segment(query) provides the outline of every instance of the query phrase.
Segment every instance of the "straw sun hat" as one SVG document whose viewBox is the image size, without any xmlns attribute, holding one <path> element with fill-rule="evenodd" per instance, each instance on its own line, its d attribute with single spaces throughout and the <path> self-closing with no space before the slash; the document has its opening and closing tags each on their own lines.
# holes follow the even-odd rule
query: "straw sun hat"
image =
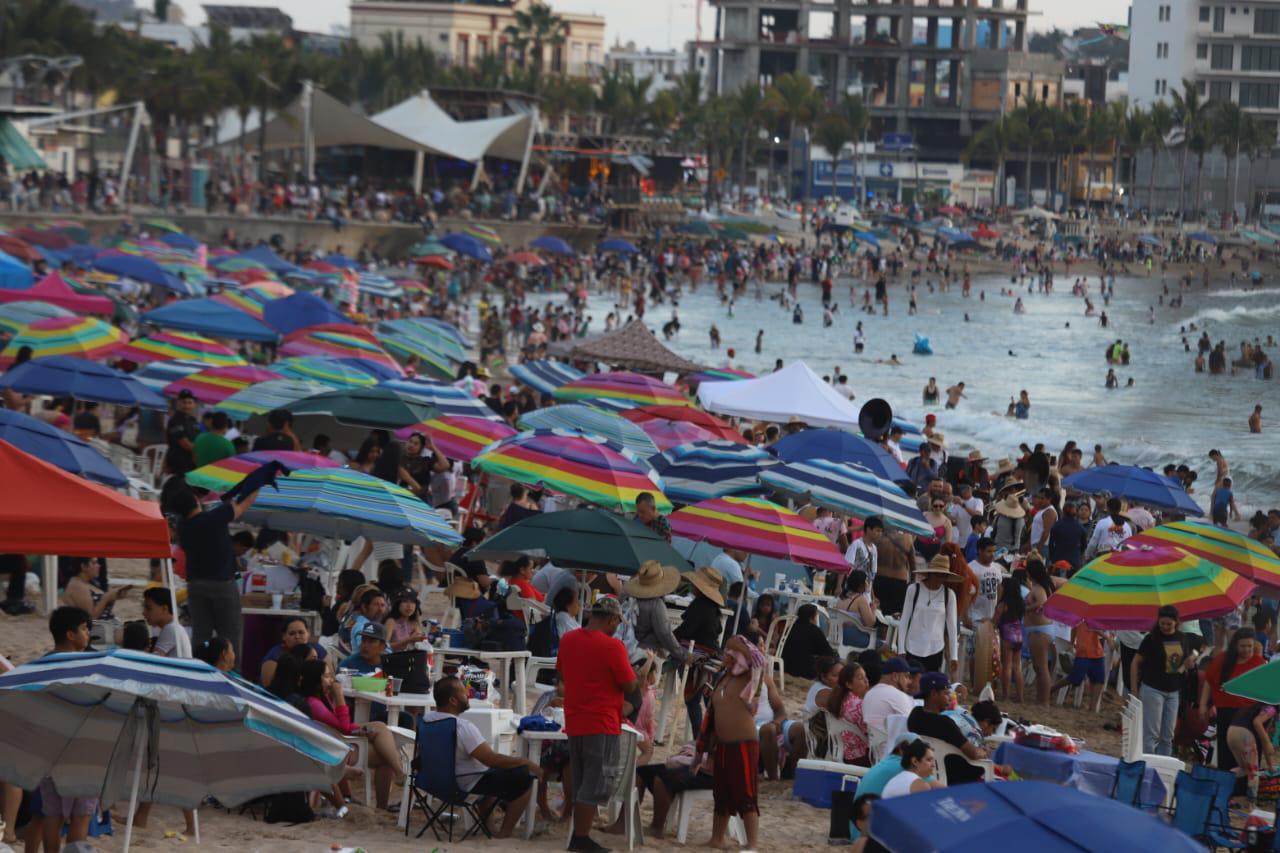
<svg viewBox="0 0 1280 853">
<path fill-rule="evenodd" d="M 1019 500 L 1020 492 L 1015 492 L 1009 494 L 995 503 L 994 509 L 997 514 L 1010 518 L 1016 519 L 1025 517 L 1026 512 Z"/>
<path fill-rule="evenodd" d="M 720 591 L 720 587 L 723 583 L 723 578 L 719 572 L 710 566 L 704 566 L 683 576 L 705 596 L 720 606 L 724 606 L 724 599 Z"/>
<path fill-rule="evenodd" d="M 477 581 L 462 577 L 458 577 L 443 591 L 446 596 L 452 598 L 458 598 L 466 600 L 473 600 L 478 599 L 482 596 Z"/>
<path fill-rule="evenodd" d="M 949 556 L 942 554 L 938 554 L 930 560 L 926 566 L 915 570 L 916 575 L 936 574 L 943 575 L 945 582 L 959 582 L 961 579 L 951 571 Z"/>
<path fill-rule="evenodd" d="M 650 599 L 662 597 L 673 592 L 680 583 L 680 575 L 677 569 L 671 566 L 664 566 L 655 560 L 648 560 L 641 564 L 635 576 L 624 584 L 625 592 L 637 599 Z"/>
</svg>

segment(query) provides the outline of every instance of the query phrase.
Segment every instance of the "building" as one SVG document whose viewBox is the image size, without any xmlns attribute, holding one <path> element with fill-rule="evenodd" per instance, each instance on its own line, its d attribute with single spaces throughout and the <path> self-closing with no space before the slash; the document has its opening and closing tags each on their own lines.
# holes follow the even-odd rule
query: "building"
<svg viewBox="0 0 1280 853">
<path fill-rule="evenodd" d="M 1280 0 L 1251 0 L 1247 2 L 1207 2 L 1203 0 L 1133 0 L 1130 49 L 1130 98 L 1141 105 L 1170 100 L 1173 92 L 1181 90 L 1183 80 L 1191 81 L 1206 100 L 1234 102 L 1274 129 L 1280 121 Z"/>
<path fill-rule="evenodd" d="M 377 47 L 384 33 L 395 34 L 411 44 L 418 41 L 450 63 L 470 67 L 489 55 L 508 56 L 506 28 L 515 23 L 514 10 L 527 8 L 533 0 L 474 0 L 470 2 L 451 2 L 447 0 L 351 0 L 351 35 L 362 47 Z M 557 10 L 557 14 L 567 23 L 568 34 L 563 45 L 544 45 L 543 70 L 549 73 L 585 77 L 604 64 L 605 18 L 595 15 L 565 13 Z"/>
<path fill-rule="evenodd" d="M 653 79 L 648 92 L 650 97 L 662 90 L 674 88 L 688 68 L 688 54 L 682 51 L 655 51 L 648 48 L 638 49 L 633 41 L 623 45 L 617 42 L 605 55 L 605 68 L 613 72 L 627 74 L 638 80 L 647 77 Z"/>
</svg>

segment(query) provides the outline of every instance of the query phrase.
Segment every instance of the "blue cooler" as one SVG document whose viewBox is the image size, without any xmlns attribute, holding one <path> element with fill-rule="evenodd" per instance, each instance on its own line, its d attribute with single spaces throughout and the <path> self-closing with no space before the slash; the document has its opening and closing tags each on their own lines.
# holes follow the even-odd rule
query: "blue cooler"
<svg viewBox="0 0 1280 853">
<path fill-rule="evenodd" d="M 852 772 L 859 769 L 844 763 L 805 759 L 798 762 L 795 774 L 792 796 L 816 808 L 830 809 L 832 791 L 856 791 L 859 777 Z"/>
</svg>

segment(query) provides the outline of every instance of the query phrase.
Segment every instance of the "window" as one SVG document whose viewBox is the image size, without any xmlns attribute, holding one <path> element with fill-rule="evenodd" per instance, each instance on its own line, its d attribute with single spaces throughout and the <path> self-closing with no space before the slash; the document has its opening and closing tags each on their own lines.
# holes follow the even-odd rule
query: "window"
<svg viewBox="0 0 1280 853">
<path fill-rule="evenodd" d="M 1208 59 L 1209 47 L 1207 43 L 1198 43 L 1196 50 L 1196 58 L 1200 60 Z"/>
<path fill-rule="evenodd" d="M 1253 30 L 1255 34 L 1267 34 L 1271 35 L 1280 34 L 1280 9 L 1265 9 L 1259 8 L 1254 18 L 1254 26 Z"/>
<path fill-rule="evenodd" d="M 1218 45 L 1214 44 L 1211 49 L 1210 68 L 1218 70 L 1231 70 L 1233 66 L 1233 57 L 1234 52 L 1232 44 Z"/>
<path fill-rule="evenodd" d="M 1253 45 L 1246 45 L 1242 47 L 1241 66 L 1241 71 L 1257 71 L 1280 72 L 1280 47 Z"/>
<path fill-rule="evenodd" d="M 1230 102 L 1232 93 L 1232 85 L 1230 81 L 1214 81 L 1210 83 L 1208 90 L 1208 99 L 1213 101 L 1226 102 Z"/>
<path fill-rule="evenodd" d="M 1208 23 L 1210 20 L 1211 12 L 1211 8 L 1206 5 L 1199 6 L 1199 21 L 1203 23 Z"/>
<path fill-rule="evenodd" d="M 1213 31 L 1219 33 L 1223 32 L 1225 28 L 1225 7 L 1215 7 L 1213 10 Z"/>
<path fill-rule="evenodd" d="M 1239 106 L 1246 107 L 1275 109 L 1280 108 L 1280 83 L 1241 82 L 1239 92 Z"/>
</svg>

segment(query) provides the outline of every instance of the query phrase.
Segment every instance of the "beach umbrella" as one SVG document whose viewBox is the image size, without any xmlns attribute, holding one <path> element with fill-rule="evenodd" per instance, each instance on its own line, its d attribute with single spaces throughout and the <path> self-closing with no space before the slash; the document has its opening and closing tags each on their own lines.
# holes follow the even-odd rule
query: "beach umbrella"
<svg viewBox="0 0 1280 853">
<path fill-rule="evenodd" d="M 274 273 L 283 275 L 299 271 L 299 267 L 282 258 L 265 243 L 249 250 L 241 253 L 236 257 L 253 261 Z"/>
<path fill-rule="evenodd" d="M 490 226 L 476 223 L 469 223 L 462 228 L 462 233 L 494 246 L 500 246 L 502 243 L 501 237 L 495 229 Z"/>
<path fill-rule="evenodd" d="M 165 396 L 174 397 L 184 391 L 190 391 L 199 402 L 207 404 L 217 403 L 253 385 L 282 378 L 278 373 L 250 365 L 231 365 L 233 366 L 212 367 L 186 376 L 165 387 L 162 392 Z"/>
<path fill-rule="evenodd" d="M 1015 784 L 1001 782 L 963 785 L 874 802 L 868 834 L 893 853 L 928 851 L 932 853 L 973 853 L 989 848 L 992 838 L 999 838 L 1001 847 L 1045 853 L 1089 853 L 1106 850 L 1158 850 L 1164 853 L 1202 853 L 1204 847 L 1159 818 L 1118 800 L 1097 796 L 1054 783 L 1021 780 Z"/>
<path fill-rule="evenodd" d="M 551 395 L 557 388 L 583 377 L 583 372 L 565 363 L 548 359 L 525 362 L 508 366 L 507 371 L 515 380 L 545 395 Z"/>
<path fill-rule="evenodd" d="M 555 254 L 566 256 L 571 256 L 576 255 L 576 251 L 567 242 L 560 238 L 552 235 L 546 235 L 535 239 L 530 242 L 531 247 Z"/>
<path fill-rule="evenodd" d="M 636 246 L 628 241 L 621 239 L 606 239 L 598 244 L 599 251 L 626 254 L 638 254 L 639 250 Z"/>
<path fill-rule="evenodd" d="M 321 326 L 313 326 L 298 330 L 286 336 L 279 351 L 281 356 L 308 356 L 351 357 L 384 364 L 399 369 L 395 359 L 375 341 L 371 333 L 364 329 L 348 324 L 326 324 Z"/>
<path fill-rule="evenodd" d="M 1253 581 L 1260 586 L 1273 590 L 1280 589 L 1280 556 L 1261 543 L 1235 531 L 1200 521 L 1168 522 L 1139 533 L 1122 543 L 1135 546 L 1146 545 L 1171 545 L 1224 567 Z"/>
<path fill-rule="evenodd" d="M 1082 621 L 1099 630 L 1146 630 L 1156 621 L 1158 609 L 1164 605 L 1175 605 L 1182 620 L 1220 616 L 1236 608 L 1256 586 L 1253 582 L 1216 564 L 1175 547 L 1166 545 L 1145 545 L 1139 548 L 1116 550 L 1103 555 L 1086 564 L 1049 598 L 1044 607 L 1045 616 L 1071 626 Z"/>
<path fill-rule="evenodd" d="M 449 258 L 454 255 L 454 251 L 447 246 L 435 239 L 428 239 L 413 245 L 408 251 L 408 256 L 414 258 L 429 256 Z"/>
<path fill-rule="evenodd" d="M 523 264 L 527 266 L 542 266 L 547 264 L 548 262 L 536 254 L 529 252 L 517 252 L 502 258 L 503 262 L 515 264 Z"/>
<path fill-rule="evenodd" d="M 285 407 L 299 400 L 329 391 L 333 386 L 317 382 L 292 379 L 277 379 L 253 384 L 224 398 L 212 407 L 217 411 L 222 411 L 234 420 L 243 421 L 250 417 Z"/>
<path fill-rule="evenodd" d="M 805 566 L 845 573 L 850 570 L 849 564 L 826 536 L 800 515 L 761 498 L 728 496 L 709 500 L 675 511 L 668 518 L 674 534 L 695 541 L 704 541 L 722 548 L 738 549 L 753 554 L 787 560 Z"/>
<path fill-rule="evenodd" d="M 55 230 L 46 230 L 33 227 L 26 227 L 11 230 L 10 234 L 34 246 L 38 246 L 55 251 L 66 249 L 79 243 L 88 243 L 88 238 L 79 241 L 72 236 Z"/>
<path fill-rule="evenodd" d="M 781 464 L 760 472 L 760 482 L 773 490 L 789 495 L 805 497 L 814 504 L 863 519 L 873 515 L 881 515 L 886 525 L 919 536 L 932 536 L 934 532 L 912 498 L 892 482 L 878 477 L 864 469 L 850 464 L 819 459 L 809 459 L 797 462 Z"/>
<path fill-rule="evenodd" d="M 338 253 L 334 253 L 322 258 L 323 262 L 338 268 L 360 272 L 365 266 L 358 261 L 342 254 Z"/>
<path fill-rule="evenodd" d="M 0 289 L 15 289 L 24 290 L 30 288 L 33 283 L 33 275 L 27 264 L 0 251 Z"/>
<path fill-rule="evenodd" d="M 388 365 L 382 362 L 377 362 L 357 357 L 333 357 L 321 356 L 336 362 L 362 370 L 380 382 L 391 379 L 402 378 L 404 374 L 397 364 Z"/>
<path fill-rule="evenodd" d="M 1137 238 L 1137 242 L 1146 245 L 1154 247 L 1159 247 L 1163 245 L 1163 243 L 1159 238 L 1152 234 L 1142 234 Z"/>
<path fill-rule="evenodd" d="M 441 255 L 422 255 L 413 258 L 414 262 L 421 266 L 430 267 L 446 271 L 453 271 L 454 265 L 448 258 Z"/>
<path fill-rule="evenodd" d="M 477 545 L 467 555 L 470 559 L 505 560 L 526 556 L 549 560 L 559 567 L 572 570 L 634 575 L 641 563 L 651 560 L 686 571 L 693 566 L 662 537 L 637 520 L 596 508 L 583 508 L 535 515 L 515 523 Z"/>
<path fill-rule="evenodd" d="M 879 251 L 881 248 L 881 241 L 873 232 L 854 230 L 854 239 L 859 242 L 863 242 Z"/>
<path fill-rule="evenodd" d="M 404 427 L 394 434 L 398 439 L 406 440 L 415 433 L 422 433 L 430 437 L 437 449 L 451 460 L 469 462 L 481 451 L 493 443 L 516 435 L 518 431 L 499 421 L 470 416 L 444 415 Z"/>
<path fill-rule="evenodd" d="M 170 290 L 181 295 L 188 296 L 195 294 L 198 290 L 194 285 L 167 270 L 154 260 L 140 255 L 123 254 L 101 254 L 91 261 L 92 268 L 108 273 Z"/>
<path fill-rule="evenodd" d="M 305 292 L 298 292 L 267 302 L 263 307 L 262 318 L 267 325 L 286 335 L 306 327 L 332 323 L 344 323 L 348 320 L 336 307 L 318 296 Z"/>
<path fill-rule="evenodd" d="M 184 234 L 173 232 L 169 232 L 159 236 L 159 241 L 179 249 L 194 252 L 198 251 L 202 245 L 201 241 Z"/>
<path fill-rule="evenodd" d="M 388 277 L 370 273 L 359 273 L 357 285 L 359 292 L 372 296 L 388 299 L 401 299 L 404 295 L 404 290 L 400 285 Z"/>
<path fill-rule="evenodd" d="M 637 425 L 652 441 L 660 452 L 666 452 L 676 446 L 696 442 L 703 442 L 725 440 L 722 436 L 703 427 L 687 422 L 658 419 L 640 421 Z M 729 442 L 742 445 L 747 443 L 739 436 L 736 441 Z"/>
<path fill-rule="evenodd" d="M 1131 502 L 1190 515 L 1203 516 L 1204 512 L 1187 493 L 1179 482 L 1151 470 L 1132 465 L 1109 464 L 1084 470 L 1064 478 L 1062 484 L 1064 488 L 1087 494 L 1105 493 Z"/>
<path fill-rule="evenodd" d="M 450 233 L 441 238 L 441 243 L 457 253 L 482 262 L 491 262 L 493 258 L 490 251 L 484 242 L 474 236 L 463 233 Z"/>
<path fill-rule="evenodd" d="M 763 449 L 740 443 L 713 440 L 694 442 L 677 446 L 650 457 L 650 462 L 663 480 L 668 497 L 677 503 L 692 504 L 708 499 L 733 495 L 759 496 L 762 491 L 757 480 L 763 470 L 778 464 L 777 459 Z"/>
<path fill-rule="evenodd" d="M 475 417 L 490 420 L 501 421 L 501 417 L 490 408 L 484 401 L 463 389 L 452 385 L 421 378 L 406 378 L 402 379 L 384 380 L 379 386 L 396 392 L 430 405 L 442 415 Z"/>
<path fill-rule="evenodd" d="M 123 850 L 129 848 L 133 816 L 139 799 L 184 808 L 200 808 L 210 796 L 229 808 L 272 793 L 329 788 L 342 777 L 349 746 L 289 704 L 257 686 L 198 661 L 117 649 L 48 655 L 0 675 L 0 753 L 0 779 L 30 791 L 49 777 L 64 798 L 101 798 L 102 803 L 129 801 Z"/>
<path fill-rule="evenodd" d="M 271 364 L 270 369 L 285 378 L 321 383 L 336 388 L 377 385 L 378 380 L 367 371 L 339 359 L 319 356 L 293 356 L 282 359 Z"/>
<path fill-rule="evenodd" d="M 114 355 L 137 364 L 145 364 L 156 361 L 177 360 L 201 361 L 208 366 L 246 365 L 247 361 L 234 350 L 196 333 L 173 331 L 160 331 L 144 338 L 136 339 L 119 349 Z"/>
<path fill-rule="evenodd" d="M 380 323 L 377 328 L 379 343 L 389 352 L 404 359 L 406 363 L 413 361 L 414 371 L 436 379 L 452 379 L 456 374 L 458 361 L 442 354 L 436 347 L 435 343 L 415 327 L 405 323 L 402 319 Z"/>
<path fill-rule="evenodd" d="M 672 503 L 664 496 L 662 481 L 647 462 L 614 442 L 581 433 L 546 430 L 537 430 L 518 434 L 489 446 L 471 461 L 473 468 L 525 484 L 572 496 L 615 511 L 633 512 L 637 495 L 646 492 L 653 495 L 659 511 L 669 511 Z"/>
<path fill-rule="evenodd" d="M 73 317 L 74 313 L 66 309 L 47 302 L 24 300 L 0 305 L 0 330 L 11 334 L 18 332 L 21 328 L 39 320 L 45 319 Z"/>
<path fill-rule="evenodd" d="M 672 232 L 691 236 L 711 237 L 716 235 L 716 230 L 707 222 L 703 220 L 696 220 L 688 222 L 680 223 L 672 228 Z"/>
<path fill-rule="evenodd" d="M 258 321 L 264 321 L 264 305 L 262 300 L 256 298 L 242 290 L 228 288 L 208 298 L 213 302 L 227 306 L 243 312 Z"/>
<path fill-rule="evenodd" d="M 1212 235 L 1203 231 L 1196 231 L 1187 235 L 1188 239 L 1194 241 L 1201 242 L 1212 245 L 1216 245 L 1219 241 Z"/>
<path fill-rule="evenodd" d="M 16 236 L 5 234 L 0 234 L 0 251 L 11 257 L 29 264 L 44 260 L 44 255 L 29 243 Z"/>
<path fill-rule="evenodd" d="M 797 462 L 815 458 L 858 465 L 880 478 L 894 482 L 910 481 L 901 465 L 883 448 L 863 437 L 831 428 L 804 430 L 782 438 L 771 446 L 771 452 L 784 462 Z"/>
<path fill-rule="evenodd" d="M 142 225 L 160 231 L 179 234 L 183 233 L 181 228 L 170 220 L 161 218 L 150 218 L 152 219 L 143 220 Z"/>
<path fill-rule="evenodd" d="M 738 381 L 756 378 L 755 374 L 745 371 L 721 367 L 723 368 L 708 368 L 687 376 L 687 381 L 693 384 L 699 384 L 705 382 L 728 381 Z"/>
<path fill-rule="evenodd" d="M 341 467 L 340 463 L 314 453 L 294 451 L 256 451 L 230 457 L 199 467 L 185 475 L 186 482 L 194 487 L 220 493 L 225 492 L 237 485 L 248 475 L 263 465 L 278 461 L 291 472 L 306 468 L 334 468 Z"/>
<path fill-rule="evenodd" d="M 1270 705 L 1280 704 L 1280 658 L 1273 658 L 1267 663 L 1253 669 L 1225 683 L 1221 688 L 1227 693 Z"/>
<path fill-rule="evenodd" d="M 465 333 L 454 324 L 437 317 L 425 316 L 412 318 L 417 325 L 435 329 L 454 340 L 457 344 L 465 349 L 471 346 L 471 342 Z"/>
<path fill-rule="evenodd" d="M 12 364 L 21 348 L 30 346 L 32 359 L 63 355 L 93 360 L 109 357 L 130 339 L 118 328 L 99 319 L 87 317 L 56 317 L 35 321 L 19 330 L 0 353 L 0 367 L 7 367 Z"/>
<path fill-rule="evenodd" d="M 19 449 L 63 470 L 111 487 L 122 487 L 128 485 L 128 478 L 97 450 L 74 434 L 20 412 L 0 409 L 0 440 L 6 441 Z"/>
<path fill-rule="evenodd" d="M 554 390 L 552 396 L 560 402 L 589 401 L 615 401 L 630 407 L 645 405 L 667 405 L 692 407 L 694 403 L 672 386 L 642 374 L 626 372 L 606 372 L 586 375 L 582 378 L 566 384 Z"/>
<path fill-rule="evenodd" d="M 291 403 L 283 407 L 293 413 L 299 429 L 311 434 L 322 432 L 333 435 L 343 426 L 357 429 L 354 434 L 360 434 L 360 430 L 375 429 L 394 430 L 438 416 L 439 410 L 415 397 L 379 386 L 332 389 Z M 346 430 L 346 436 L 350 437 L 354 431 Z"/>
<path fill-rule="evenodd" d="M 205 362 L 194 360 L 180 360 L 157 361 L 143 366 L 139 369 L 127 375 L 154 392 L 161 394 L 166 386 L 179 379 L 192 373 L 196 373 L 214 366 Z"/>
<path fill-rule="evenodd" d="M 460 363 L 468 360 L 467 344 L 459 341 L 458 337 L 449 329 L 423 318 L 413 317 L 406 317 L 385 322 L 380 326 L 403 331 L 421 341 L 434 352 L 454 362 Z"/>
<path fill-rule="evenodd" d="M 650 421 L 682 422 L 696 426 L 715 434 L 715 438 L 745 443 L 739 431 L 723 420 L 696 407 L 684 406 L 645 405 L 632 408 L 620 413 L 622 417 L 640 425 Z"/>
<path fill-rule="evenodd" d="M 193 332 L 215 338 L 264 342 L 274 342 L 279 337 L 275 331 L 244 311 L 208 298 L 198 298 L 171 303 L 145 313 L 139 318 L 142 323 L 170 329 Z"/>
<path fill-rule="evenodd" d="M 438 542 L 452 545 L 461 543 L 461 536 L 450 524 L 413 493 L 398 485 L 348 468 L 312 468 L 295 471 L 277 480 L 278 489 L 264 489 L 244 516 L 244 522 L 274 530 L 304 533 L 347 540 L 363 536 L 368 540 L 422 545 Z"/>
<path fill-rule="evenodd" d="M 218 257 L 210 257 L 209 266 L 219 272 L 226 273 L 252 271 L 260 271 L 264 276 L 273 274 L 266 264 L 259 260 L 241 255 L 229 255 Z"/>
<path fill-rule="evenodd" d="M 737 242 L 744 242 L 749 241 L 750 236 L 747 232 L 737 226 L 717 225 L 714 229 L 716 236 L 722 239 Z"/>
<path fill-rule="evenodd" d="M 573 430 L 601 437 L 621 445 L 645 460 L 658 452 L 657 446 L 638 426 L 614 414 L 580 404 L 564 404 L 531 411 L 521 416 L 517 424 L 521 429 Z"/>
</svg>

